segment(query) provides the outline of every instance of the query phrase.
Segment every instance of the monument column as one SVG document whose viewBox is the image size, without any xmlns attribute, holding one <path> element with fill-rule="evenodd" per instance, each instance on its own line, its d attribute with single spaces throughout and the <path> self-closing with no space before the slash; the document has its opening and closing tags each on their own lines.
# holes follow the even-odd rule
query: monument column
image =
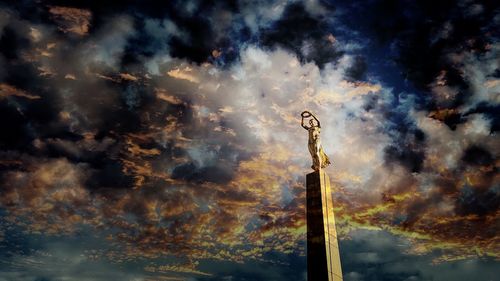
<svg viewBox="0 0 500 281">
<path fill-rule="evenodd" d="M 306 181 L 307 213 L 307 259 L 308 281 L 343 281 L 341 266 L 333 208 L 330 183 L 328 175 L 321 169 L 307 175 Z"/>
</svg>

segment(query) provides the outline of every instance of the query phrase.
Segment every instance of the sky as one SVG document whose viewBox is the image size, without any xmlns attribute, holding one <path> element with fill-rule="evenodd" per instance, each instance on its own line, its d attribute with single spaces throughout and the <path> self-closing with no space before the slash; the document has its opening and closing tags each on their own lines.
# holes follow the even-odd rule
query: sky
<svg viewBox="0 0 500 281">
<path fill-rule="evenodd" d="M 310 110 L 321 120 L 323 146 L 332 163 L 326 170 L 331 178 L 344 281 L 381 281 L 496 280 L 500 274 L 500 185 L 499 165 L 500 93 L 500 7 L 493 1 L 381 1 L 377 0 L 347 1 L 296 0 L 292 1 L 143 1 L 19 0 L 0 3 L 0 280 L 38 281 L 111 280 L 150 281 L 258 281 L 306 280 L 305 175 L 311 171 L 306 132 L 300 125 L 300 112 Z"/>
</svg>

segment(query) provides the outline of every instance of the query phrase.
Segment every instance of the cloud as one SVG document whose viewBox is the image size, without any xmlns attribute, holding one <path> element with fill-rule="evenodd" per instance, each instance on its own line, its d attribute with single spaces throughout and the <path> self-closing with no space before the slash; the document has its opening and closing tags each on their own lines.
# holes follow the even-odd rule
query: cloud
<svg viewBox="0 0 500 281">
<path fill-rule="evenodd" d="M 39 99 L 40 97 L 41 96 L 31 95 L 22 90 L 16 88 L 7 84 L 0 84 L 0 98 L 5 98 L 11 96 L 23 97 L 29 99 Z"/>
<path fill-rule="evenodd" d="M 8 237 L 16 242 L 10 241 L 12 248 L 7 243 L 8 254 L 2 253 L 0 260 L 2 267 L 0 271 L 0 280 L 61 280 L 108 280 L 112 279 L 135 280 L 186 280 L 185 276 L 163 273 L 154 273 L 145 271 L 141 266 L 145 266 L 143 262 L 131 263 L 126 267 L 108 260 L 104 258 L 104 254 L 107 249 L 106 243 L 98 240 L 90 233 L 82 233 L 82 237 L 72 238 L 65 237 L 56 239 L 42 238 L 36 236 L 17 233 L 16 238 Z M 27 251 L 15 251 L 21 241 L 31 247 L 24 249 Z"/>
<path fill-rule="evenodd" d="M 494 264 L 494 260 L 488 259 L 473 259 L 465 261 L 457 261 L 446 263 L 436 264 L 432 264 L 430 260 L 434 259 L 437 253 L 430 253 L 423 255 L 409 255 L 405 254 L 414 246 L 409 241 L 403 238 L 392 235 L 384 231 L 376 231 L 358 230 L 352 233 L 352 240 L 341 241 L 340 246 L 344 276 L 345 280 L 443 280 L 449 278 L 457 280 L 467 280 L 471 279 L 484 280 L 490 280 L 495 275 Z M 374 262 L 373 256 L 381 260 Z"/>
<path fill-rule="evenodd" d="M 300 59 L 304 61 L 312 61 L 322 68 L 326 63 L 336 63 L 343 53 L 337 47 L 329 38 L 330 34 L 325 23 L 319 18 L 308 13 L 302 2 L 297 2 L 287 6 L 282 17 L 271 26 L 262 31 L 260 40 L 264 46 L 272 47 L 279 46 L 290 50 L 299 55 Z M 305 7 L 311 7 L 309 4 Z"/>
<path fill-rule="evenodd" d="M 343 240 L 368 241 L 355 233 L 360 229 L 384 230 L 409 244 L 404 255 L 446 268 L 445 261 L 498 258 L 498 241 L 495 230 L 499 201 L 495 134 L 498 126 L 494 108 L 498 107 L 496 44 L 463 37 L 462 48 L 442 47 L 455 45 L 453 34 L 462 28 L 454 18 L 433 26 L 409 27 L 404 14 L 373 27 L 383 40 L 396 36 L 391 48 L 398 49 L 396 64 L 414 85 L 401 92 L 374 70 L 373 56 L 366 48 L 349 48 L 349 43 L 370 44 L 369 40 L 346 36 L 341 29 L 332 29 L 315 2 L 285 4 L 281 2 L 231 5 L 224 2 L 216 9 L 194 1 L 178 10 L 153 6 L 130 11 L 134 5 L 109 11 L 90 6 L 56 8 L 48 18 L 34 24 L 15 8 L 2 10 L 9 15 L 2 25 L 1 65 L 7 70 L 0 74 L 0 117 L 8 122 L 1 137 L 1 205 L 5 210 L 5 218 L 32 234 L 72 236 L 87 228 L 106 236 L 111 249 L 104 255 L 112 262 L 127 262 L 138 258 L 159 259 L 173 254 L 190 262 L 156 263 L 155 267 L 213 274 L 203 263 L 282 262 L 288 256 L 305 256 L 305 201 L 304 174 L 309 171 L 310 159 L 306 148 L 307 134 L 299 125 L 300 111 L 311 110 L 321 119 L 323 147 L 334 163 L 328 170 L 333 183 L 339 233 Z M 376 245 L 362 245 L 347 263 L 380 264 L 389 261 L 394 266 L 380 267 L 396 280 L 429 280 L 429 276 L 385 256 Z M 225 270 L 205 278 L 260 278 L 266 274 Z M 345 272 L 353 280 L 373 280 L 374 274 L 352 267 Z M 376 244 L 390 249 L 394 239 L 380 236 Z M 482 21 L 471 26 L 475 30 L 486 24 Z M 475 14 L 489 10 L 475 8 Z"/>
<path fill-rule="evenodd" d="M 81 36 L 88 33 L 90 23 L 92 15 L 89 10 L 80 9 L 65 7 L 57 6 L 53 6 L 49 8 L 49 12 L 60 25 L 59 29 L 64 32 L 71 32 Z"/>
</svg>

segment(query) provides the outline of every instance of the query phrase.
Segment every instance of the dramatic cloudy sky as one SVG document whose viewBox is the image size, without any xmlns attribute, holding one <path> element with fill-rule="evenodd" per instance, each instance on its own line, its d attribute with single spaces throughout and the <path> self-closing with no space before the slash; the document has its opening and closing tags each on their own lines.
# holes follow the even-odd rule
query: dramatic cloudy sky
<svg viewBox="0 0 500 281">
<path fill-rule="evenodd" d="M 334 163 L 327 170 L 332 182 L 345 281 L 405 280 L 410 281 L 464 280 L 494 281 L 500 274 L 500 178 L 499 174 L 500 86 L 500 9 L 495 1 L 323 1 L 319 0 L 289 1 L 74 1 L 19 0 L 0 2 L 0 280 L 38 281 L 77 280 L 189 280 L 193 281 L 306 280 L 305 174 L 310 172 L 311 159 L 307 150 L 307 132 L 300 127 L 300 111 L 311 110 L 321 119 L 323 147 Z"/>
</svg>

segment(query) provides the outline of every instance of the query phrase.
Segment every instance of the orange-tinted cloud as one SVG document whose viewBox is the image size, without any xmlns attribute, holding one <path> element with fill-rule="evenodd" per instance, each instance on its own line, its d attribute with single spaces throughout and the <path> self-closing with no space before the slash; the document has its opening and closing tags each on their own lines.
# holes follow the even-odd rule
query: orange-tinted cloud
<svg viewBox="0 0 500 281">
<path fill-rule="evenodd" d="M 10 96 L 14 96 L 21 97 L 29 99 L 40 99 L 41 97 L 37 95 L 28 94 L 28 93 L 22 90 L 8 84 L 2 83 L 0 83 L 0 99 L 6 98 Z"/>
<path fill-rule="evenodd" d="M 53 15 L 53 17 L 59 24 L 59 29 L 65 33 L 70 32 L 82 36 L 88 33 L 92 16 L 91 12 L 89 10 L 67 7 L 53 6 L 49 8 L 49 12 Z"/>
</svg>

